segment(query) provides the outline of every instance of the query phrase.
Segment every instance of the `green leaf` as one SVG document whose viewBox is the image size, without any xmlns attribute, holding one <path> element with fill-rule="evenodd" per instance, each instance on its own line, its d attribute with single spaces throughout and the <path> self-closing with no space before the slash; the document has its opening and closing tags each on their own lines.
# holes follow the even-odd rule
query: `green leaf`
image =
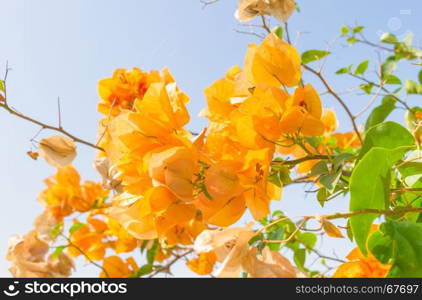
<svg viewBox="0 0 422 300">
<path fill-rule="evenodd" d="M 317 195 L 317 199 L 321 206 L 322 207 L 324 207 L 325 203 L 327 199 L 330 195 L 325 187 L 319 189 Z"/>
<path fill-rule="evenodd" d="M 152 265 L 153 264 L 158 251 L 158 247 L 159 245 L 157 239 L 156 241 L 155 239 L 154 244 L 151 249 L 148 250 L 146 255 L 147 259 L 147 263 L 150 265 Z"/>
<path fill-rule="evenodd" d="M 306 233 L 301 233 L 297 235 L 298 240 L 309 250 L 313 249 L 315 246 L 317 241 L 317 237 L 315 234 L 308 232 L 304 232 Z"/>
<path fill-rule="evenodd" d="M 347 40 L 348 43 L 352 45 L 357 42 L 357 39 L 354 37 L 349 37 Z"/>
<path fill-rule="evenodd" d="M 294 261 L 299 269 L 303 270 L 304 269 L 304 265 L 306 260 L 306 249 L 299 249 L 294 252 Z"/>
<path fill-rule="evenodd" d="M 372 83 L 368 83 L 366 84 L 361 84 L 359 87 L 367 94 L 371 94 L 372 90 L 374 86 L 374 84 Z"/>
<path fill-rule="evenodd" d="M 401 85 L 402 83 L 402 81 L 396 76 L 392 74 L 387 74 L 389 75 L 384 76 L 384 82 L 385 84 L 396 85 Z"/>
<path fill-rule="evenodd" d="M 283 28 L 281 26 L 278 26 L 274 27 L 271 31 L 275 34 L 281 39 L 283 39 Z"/>
<path fill-rule="evenodd" d="M 350 181 L 350 192 L 351 196 L 350 203 L 350 211 L 352 212 L 367 209 L 385 209 L 389 206 L 390 186 L 390 168 L 398 162 L 408 150 L 408 147 L 394 149 L 390 149 L 375 147 L 370 150 L 356 166 L 352 174 Z M 361 252 L 365 255 L 367 255 L 366 243 L 373 221 L 380 215 L 376 214 L 360 214 L 350 218 L 350 223 L 353 235 Z"/>
<path fill-rule="evenodd" d="M 348 27 L 346 26 L 342 26 L 341 29 L 341 35 L 343 36 L 347 35 L 350 31 Z"/>
<path fill-rule="evenodd" d="M 396 57 L 394 56 L 389 56 L 382 65 L 381 68 L 381 72 L 382 78 L 384 81 L 386 77 L 391 74 L 396 70 L 398 62 Z"/>
<path fill-rule="evenodd" d="M 344 67 L 336 71 L 336 74 L 347 74 L 351 72 L 351 68 L 353 67 L 353 64 L 347 67 Z"/>
<path fill-rule="evenodd" d="M 385 33 L 380 37 L 380 41 L 384 43 L 395 44 L 399 42 L 397 38 L 394 34 L 389 33 Z"/>
<path fill-rule="evenodd" d="M 369 60 L 367 60 L 362 62 L 361 62 L 357 67 L 354 73 L 356 75 L 360 75 L 365 73 L 369 65 Z"/>
<path fill-rule="evenodd" d="M 86 226 L 86 224 L 78 222 L 75 222 L 71 227 L 69 230 L 69 233 L 72 234 L 79 230 L 81 228 L 85 226 Z"/>
<path fill-rule="evenodd" d="M 374 108 L 368 117 L 368 118 L 365 125 L 365 131 L 367 131 L 374 126 L 385 121 L 385 120 L 391 113 L 396 107 L 396 100 L 391 96 L 385 96 L 382 101 L 381 105 L 378 106 Z"/>
<path fill-rule="evenodd" d="M 52 238 L 56 238 L 62 231 L 62 223 L 59 223 L 55 225 L 50 231 L 50 235 Z"/>
<path fill-rule="evenodd" d="M 340 179 L 342 174 L 341 170 L 335 174 L 330 174 L 322 176 L 319 181 L 330 193 L 333 193 L 336 187 L 338 182 Z"/>
<path fill-rule="evenodd" d="M 273 240 L 275 241 L 282 240 L 285 231 L 283 227 L 277 227 L 276 229 L 268 234 L 268 240 Z M 273 251 L 279 251 L 281 247 L 281 243 L 270 243 L 272 244 L 268 244 L 268 247 Z"/>
<path fill-rule="evenodd" d="M 3 92 L 4 94 L 5 90 L 4 81 L 2 80 L 0 80 L 0 92 Z"/>
<path fill-rule="evenodd" d="M 135 278 L 139 278 L 146 275 L 150 274 L 153 271 L 154 267 L 152 264 L 145 264 L 136 271 L 131 277 Z"/>
<path fill-rule="evenodd" d="M 405 85 L 406 90 L 408 94 L 422 94 L 422 84 L 416 83 L 415 81 L 411 80 L 406 80 Z"/>
<path fill-rule="evenodd" d="M 353 28 L 353 33 L 355 33 L 356 34 L 361 32 L 364 28 L 364 26 L 357 26 Z"/>
<path fill-rule="evenodd" d="M 387 276 L 388 277 L 398 278 L 411 277 L 422 277 L 422 225 L 406 221 L 404 222 L 390 221 L 380 225 L 380 230 L 374 233 L 369 240 L 368 244 L 368 248 L 379 261 L 385 264 L 393 264 Z"/>
<path fill-rule="evenodd" d="M 413 135 L 405 128 L 401 125 L 397 123 L 389 121 L 377 125 L 369 129 L 365 137 L 363 145 L 360 153 L 358 158 L 362 158 L 372 147 L 380 147 L 388 149 L 393 149 L 404 146 L 413 146 L 415 142 Z"/>
<path fill-rule="evenodd" d="M 406 160 L 402 163 L 400 169 L 399 167 L 399 171 L 402 176 L 403 177 L 406 184 L 407 185 L 411 187 L 415 185 L 422 177 L 422 150 L 415 150 L 407 156 Z"/>
<path fill-rule="evenodd" d="M 319 50 L 310 50 L 305 52 L 302 55 L 302 63 L 305 64 L 311 63 L 311 62 L 319 60 L 325 57 L 331 53 L 329 51 Z"/>
<path fill-rule="evenodd" d="M 422 84 L 422 70 L 421 70 L 418 75 L 419 83 Z"/>
<path fill-rule="evenodd" d="M 329 170 L 325 161 L 320 161 L 312 167 L 311 171 L 310 176 L 317 176 L 322 174 L 326 174 L 329 173 Z"/>
<path fill-rule="evenodd" d="M 51 255 L 52 258 L 54 259 L 58 259 L 62 253 L 67 247 L 66 245 L 62 245 L 64 246 L 60 246 L 56 247 L 54 251 Z"/>
</svg>

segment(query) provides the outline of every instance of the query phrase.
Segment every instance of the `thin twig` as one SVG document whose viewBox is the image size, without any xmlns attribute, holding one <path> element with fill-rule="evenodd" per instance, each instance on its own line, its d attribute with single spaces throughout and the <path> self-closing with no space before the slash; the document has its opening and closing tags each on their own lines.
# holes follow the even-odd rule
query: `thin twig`
<svg viewBox="0 0 422 300">
<path fill-rule="evenodd" d="M 184 253 L 179 255 L 175 255 L 173 259 L 170 261 L 164 266 L 156 270 L 150 274 L 149 274 L 148 278 L 152 278 L 156 275 L 162 272 L 168 272 L 171 266 L 173 265 L 181 259 L 185 257 L 194 251 L 193 249 L 190 249 Z"/>
</svg>

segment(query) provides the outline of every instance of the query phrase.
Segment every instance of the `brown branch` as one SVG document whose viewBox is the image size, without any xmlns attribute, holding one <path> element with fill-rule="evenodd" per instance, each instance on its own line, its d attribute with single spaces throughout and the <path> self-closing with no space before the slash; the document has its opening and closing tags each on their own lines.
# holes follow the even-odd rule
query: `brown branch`
<svg viewBox="0 0 422 300">
<path fill-rule="evenodd" d="M 331 159 L 332 157 L 333 156 L 325 155 L 311 155 L 313 156 L 309 156 L 303 157 L 299 159 L 293 160 L 277 161 L 273 161 L 272 164 L 279 165 L 285 165 L 292 166 L 311 160 L 320 160 Z"/>
<path fill-rule="evenodd" d="M 6 110 L 7 111 L 11 114 L 17 117 L 25 120 L 35 124 L 41 127 L 43 128 L 41 129 L 46 129 L 62 133 L 64 135 L 70 138 L 75 142 L 83 144 L 101 151 L 104 151 L 104 149 L 94 144 L 81 139 L 77 137 L 60 127 L 53 126 L 34 119 L 19 112 L 18 112 L 10 107 L 7 103 L 2 103 L 4 104 L 0 104 L 0 107 Z"/>
<path fill-rule="evenodd" d="M 304 69 L 308 70 L 316 76 L 317 76 L 327 89 L 327 90 L 340 104 L 344 109 L 349 117 L 352 123 L 354 130 L 356 133 L 361 143 L 363 143 L 363 140 L 356 123 L 355 118 L 351 111 L 346 104 L 339 95 L 335 92 L 331 86 L 322 74 L 321 72 L 317 71 L 310 67 L 306 65 L 303 65 Z"/>
<path fill-rule="evenodd" d="M 363 81 L 374 86 L 379 88 L 383 91 L 385 92 L 392 97 L 398 102 L 404 106 L 407 110 L 412 111 L 412 110 L 404 100 L 402 100 L 395 95 L 390 92 L 387 88 L 385 88 L 383 84 L 379 84 L 369 80 L 361 76 L 353 74 L 354 73 L 349 73 L 347 74 L 355 78 Z"/>
<path fill-rule="evenodd" d="M 152 278 L 156 275 L 163 272 L 168 272 L 171 266 L 173 265 L 181 259 L 185 257 L 194 251 L 193 249 L 189 249 L 189 250 L 182 254 L 176 255 L 173 256 L 175 257 L 171 260 L 164 266 L 156 270 L 150 274 L 149 274 L 148 278 Z"/>
<path fill-rule="evenodd" d="M 94 261 L 79 247 L 72 242 L 69 237 L 68 237 L 61 233 L 60 236 L 61 236 L 66 239 L 66 240 L 68 243 L 68 247 L 72 247 L 74 248 L 84 256 L 89 262 L 90 263 L 103 271 L 107 278 L 111 278 L 110 277 L 106 269 L 102 266 Z"/>
</svg>

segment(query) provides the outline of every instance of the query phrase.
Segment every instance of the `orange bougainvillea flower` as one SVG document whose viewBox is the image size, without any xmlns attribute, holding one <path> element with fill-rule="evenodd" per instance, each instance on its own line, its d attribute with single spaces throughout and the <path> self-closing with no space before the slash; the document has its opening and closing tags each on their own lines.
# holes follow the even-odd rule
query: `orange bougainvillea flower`
<svg viewBox="0 0 422 300">
<path fill-rule="evenodd" d="M 107 198 L 109 192 L 103 189 L 100 184 L 88 181 L 82 184 L 80 182 L 80 177 L 77 171 L 71 166 L 66 166 L 58 169 L 56 175 L 45 180 L 47 187 L 39 196 L 39 200 L 45 204 L 48 210 L 52 212 L 57 219 L 61 219 L 64 217 L 69 215 L 75 211 L 83 212 L 87 211 L 95 206 L 100 207 L 105 199 Z"/>
<path fill-rule="evenodd" d="M 99 82 L 98 89 L 101 100 L 98 106 L 98 111 L 104 115 L 109 116 L 117 116 L 123 109 L 131 110 L 136 99 L 142 100 L 146 92 L 152 83 L 161 82 L 166 84 L 173 83 L 174 79 L 167 69 L 163 69 L 161 72 L 157 71 L 145 72 L 137 68 L 131 70 L 121 69 L 117 69 L 111 78 L 104 79 Z"/>
<path fill-rule="evenodd" d="M 269 167 L 272 161 L 274 150 L 266 148 L 265 149 L 248 151 L 244 159 L 244 164 L 239 174 L 241 184 L 246 190 L 243 194 L 245 198 L 246 204 L 255 220 L 259 220 L 267 216 L 269 212 L 270 200 L 280 200 L 281 196 L 281 189 L 268 182 Z"/>
<path fill-rule="evenodd" d="M 196 163 L 194 152 L 186 147 L 173 147 L 160 152 L 152 153 L 148 163 L 149 169 L 149 174 L 153 181 L 153 185 L 157 186 L 162 185 L 166 186 L 179 199 L 191 202 L 193 190 L 192 178 L 194 174 Z"/>
<path fill-rule="evenodd" d="M 68 252 L 71 257 L 77 257 L 82 255 L 86 255 L 89 259 L 94 261 L 103 260 L 107 246 L 105 239 L 106 235 L 107 225 L 104 221 L 94 218 L 88 218 L 88 224 L 81 227 L 77 230 L 70 236 L 70 240 L 71 244 L 68 248 Z"/>
<path fill-rule="evenodd" d="M 305 136 L 318 136 L 323 134 L 324 130 L 324 125 L 321 119 L 322 113 L 322 109 L 320 97 L 313 87 L 308 83 L 304 88 L 300 87 L 296 89 L 293 96 L 289 100 L 288 108 L 281 121 L 282 133 L 287 134 L 298 132 L 302 133 Z"/>
<path fill-rule="evenodd" d="M 339 266 L 333 276 L 335 278 L 381 278 L 385 277 L 388 273 L 392 265 L 386 265 L 382 264 L 374 257 L 372 253 L 368 251 L 368 256 L 366 257 L 362 254 L 359 248 L 355 248 L 346 257 L 348 261 Z M 372 224 L 370 235 L 377 231 L 380 225 Z"/>
<path fill-rule="evenodd" d="M 100 278 L 127 278 L 134 274 L 139 268 L 136 262 L 133 257 L 129 257 L 124 262 L 123 259 L 117 256 L 111 256 L 104 259 L 103 264 L 103 270 L 100 274 Z"/>
<path fill-rule="evenodd" d="M 130 115 L 130 119 L 144 135 L 156 137 L 167 135 L 182 129 L 182 127 L 188 123 L 190 118 L 185 105 L 189 100 L 188 96 L 177 90 L 175 83 L 166 85 L 162 83 L 154 83 L 149 88 L 144 96 L 143 100 L 136 100 L 134 105 L 137 112 Z"/>
<path fill-rule="evenodd" d="M 339 278 L 381 278 L 386 276 L 389 271 L 391 267 L 390 265 L 384 265 L 379 262 L 370 252 L 367 257 L 363 256 L 359 249 L 355 247 L 355 249 L 351 251 L 347 257 L 346 257 L 349 261 L 340 265 L 332 277 Z"/>
<path fill-rule="evenodd" d="M 209 251 L 211 252 L 203 252 L 198 254 L 197 257 L 191 259 L 186 262 L 187 266 L 194 272 L 199 275 L 208 275 L 212 273 L 213 271 L 214 266 L 217 261 L 217 257 L 214 251 Z"/>
<path fill-rule="evenodd" d="M 289 87 L 297 86 L 301 78 L 301 73 L 300 69 L 301 61 L 299 54 L 295 48 L 279 38 L 274 33 L 270 33 L 259 46 L 255 44 L 250 45 L 246 55 L 245 64 L 245 70 L 248 80 L 255 85 L 263 83 L 278 87 L 282 85 Z"/>
<path fill-rule="evenodd" d="M 324 126 L 324 133 L 329 134 L 337 130 L 339 124 L 335 113 L 334 109 L 324 109 L 322 115 L 321 120 Z"/>
</svg>

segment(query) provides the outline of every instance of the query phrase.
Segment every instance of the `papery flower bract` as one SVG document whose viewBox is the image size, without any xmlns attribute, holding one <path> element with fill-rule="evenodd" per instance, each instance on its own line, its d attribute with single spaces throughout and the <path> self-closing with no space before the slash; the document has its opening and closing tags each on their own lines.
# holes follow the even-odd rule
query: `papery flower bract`
<svg viewBox="0 0 422 300">
<path fill-rule="evenodd" d="M 24 236 L 16 236 L 11 238 L 6 259 L 10 261 L 13 265 L 8 269 L 14 277 L 23 278 L 57 278 L 70 276 L 74 265 L 72 260 L 65 253 L 61 253 L 58 257 L 54 257 L 50 256 L 46 258 L 47 253 L 50 249 L 50 245 L 39 237 L 38 233 L 35 230 Z"/>
<path fill-rule="evenodd" d="M 54 167 L 58 168 L 70 165 L 76 156 L 76 146 L 72 139 L 60 135 L 56 135 L 45 139 L 42 139 L 39 143 L 39 149 L 38 151 L 39 155 L 45 159 L 47 163 Z"/>
<path fill-rule="evenodd" d="M 248 80 L 252 83 L 256 85 L 261 83 L 271 85 L 278 88 L 282 85 L 289 87 L 297 86 L 301 78 L 301 59 L 299 54 L 295 48 L 277 37 L 274 33 L 270 33 L 263 41 L 260 45 L 251 44 L 247 52 L 245 60 L 245 70 Z"/>
<path fill-rule="evenodd" d="M 333 276 L 335 278 L 381 278 L 386 276 L 392 265 L 384 265 L 379 262 L 370 252 L 367 257 L 363 256 L 359 249 L 355 247 L 355 249 L 351 251 L 347 257 L 348 261 L 339 266 Z"/>
<path fill-rule="evenodd" d="M 71 245 L 66 249 L 71 257 L 77 257 L 83 255 L 94 261 L 102 260 L 104 258 L 107 247 L 108 246 L 105 240 L 107 227 L 107 225 L 103 220 L 92 218 L 88 218 L 88 224 L 81 227 L 73 233 L 71 234 L 70 239 Z"/>
<path fill-rule="evenodd" d="M 286 22 L 293 12 L 296 6 L 294 0 L 239 0 L 239 7 L 235 14 L 235 16 L 239 21 L 244 22 L 251 20 L 259 15 L 270 15 L 275 17 L 278 21 L 282 22 Z"/>
<path fill-rule="evenodd" d="M 187 261 L 186 265 L 194 272 L 199 275 L 207 275 L 212 273 L 213 271 L 214 266 L 217 261 L 217 257 L 214 251 L 199 253 L 198 256 Z"/>
<path fill-rule="evenodd" d="M 126 259 L 124 262 L 122 258 L 116 256 L 111 256 L 104 259 L 102 266 L 104 270 L 100 274 L 100 278 L 127 278 L 134 274 L 139 268 L 135 261 L 132 257 Z"/>
<path fill-rule="evenodd" d="M 162 82 L 166 84 L 174 82 L 173 78 L 167 69 L 163 69 L 160 73 L 159 71 L 144 72 L 136 67 L 131 70 L 121 69 L 117 69 L 111 78 L 104 79 L 99 82 L 98 89 L 102 101 L 98 104 L 98 111 L 104 115 L 109 116 L 116 116 L 123 110 L 131 110 L 136 99 L 142 100 L 146 92 L 152 83 Z"/>
<path fill-rule="evenodd" d="M 75 211 L 86 212 L 95 206 L 100 207 L 105 199 L 108 195 L 108 191 L 103 189 L 100 184 L 90 181 L 86 181 L 82 185 L 79 173 L 71 166 L 65 166 L 57 170 L 56 175 L 45 180 L 47 187 L 38 197 L 40 201 L 46 205 L 47 209 L 51 211 L 54 216 L 59 219 L 69 215 Z"/>
</svg>

